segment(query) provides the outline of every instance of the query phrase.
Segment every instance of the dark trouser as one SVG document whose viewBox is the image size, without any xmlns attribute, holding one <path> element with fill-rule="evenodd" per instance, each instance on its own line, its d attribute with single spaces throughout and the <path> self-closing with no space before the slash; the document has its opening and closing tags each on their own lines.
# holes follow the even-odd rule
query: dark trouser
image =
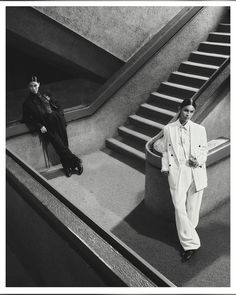
<svg viewBox="0 0 236 295">
<path fill-rule="evenodd" d="M 47 131 L 46 135 L 48 140 L 50 141 L 58 155 L 59 155 L 63 168 L 70 168 L 74 169 L 77 165 L 79 168 L 81 164 L 81 160 L 75 155 L 70 151 L 68 144 L 68 140 L 65 123 L 64 119 L 61 114 L 57 112 L 53 112 L 48 116 L 47 121 L 47 126 L 46 124 Z"/>
</svg>

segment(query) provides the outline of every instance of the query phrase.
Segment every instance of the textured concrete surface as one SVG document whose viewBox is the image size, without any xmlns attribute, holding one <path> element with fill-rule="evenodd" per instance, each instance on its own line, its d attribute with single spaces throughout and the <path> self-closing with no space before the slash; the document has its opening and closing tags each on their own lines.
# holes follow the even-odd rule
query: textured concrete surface
<svg viewBox="0 0 236 295">
<path fill-rule="evenodd" d="M 143 199 L 145 176 L 141 173 L 121 162 L 100 151 L 84 156 L 83 157 L 84 173 L 80 176 L 73 174 L 71 178 L 66 178 L 63 172 L 57 170 L 53 173 L 48 174 L 47 178 L 50 179 L 50 184 L 53 186 L 75 205 L 91 217 L 96 222 L 103 225 L 106 230 L 111 230 L 137 206 L 138 206 Z"/>
<path fill-rule="evenodd" d="M 201 215 L 205 215 L 207 214 L 216 207 L 230 199 L 230 159 L 229 157 L 227 158 L 222 160 L 218 163 L 207 168 L 208 182 L 208 186 L 205 190 L 201 208 Z"/>
<path fill-rule="evenodd" d="M 174 209 L 169 189 L 168 178 L 164 176 L 161 172 L 159 168 L 153 166 L 146 160 L 146 168 L 145 191 L 145 200 L 144 202 L 146 207 L 150 212 L 156 216 L 160 216 L 166 219 L 166 220 L 170 220 L 174 221 Z"/>
<path fill-rule="evenodd" d="M 116 134 L 118 126 L 123 125 L 126 121 L 128 116 L 137 110 L 141 103 L 145 102 L 149 96 L 151 92 L 155 91 L 162 81 L 166 80 L 171 72 L 177 69 L 181 62 L 187 59 L 191 51 L 196 49 L 201 41 L 206 40 L 209 32 L 215 29 L 225 11 L 224 7 L 206 7 L 186 26 L 157 54 L 152 57 L 147 64 L 138 71 L 116 94 L 112 96 L 110 100 L 97 111 L 93 116 L 76 121 L 71 122 L 68 126 L 68 132 L 71 149 L 78 154 L 89 154 L 103 147 L 106 138 L 112 137 Z M 27 147 L 33 154 L 34 146 L 28 144 L 28 138 L 20 136 L 9 140 L 8 144 L 21 157 L 26 160 L 26 155 L 20 150 L 18 151 L 15 147 L 19 145 Z M 28 156 L 27 160 L 29 164 L 36 168 L 43 167 L 44 163 L 37 163 L 37 166 L 35 167 L 35 162 L 31 162 Z"/>
<path fill-rule="evenodd" d="M 74 31 L 110 53 L 124 61 L 126 61 L 144 44 L 151 39 L 153 35 L 157 33 L 164 25 L 181 10 L 182 6 L 162 7 L 104 7 L 33 7 L 36 9 Z"/>
<path fill-rule="evenodd" d="M 230 138 L 230 94 L 228 93 L 225 97 L 203 121 L 201 124 L 207 129 L 207 134 L 208 140 L 214 139 L 218 137 L 223 136 L 227 138 Z"/>
<path fill-rule="evenodd" d="M 46 156 L 43 149 L 42 143 L 39 137 L 36 133 L 33 133 L 29 134 L 25 134 L 18 137 L 7 140 L 6 145 L 7 148 L 14 152 L 20 157 L 28 164 L 35 168 L 36 169 L 41 169 L 46 167 L 46 160 L 45 156 Z"/>
<path fill-rule="evenodd" d="M 228 204 L 210 213 L 200 221 L 199 232 L 202 242 L 202 247 L 190 263 L 182 264 L 179 252 L 179 244 L 175 227 L 175 224 L 153 216 L 146 208 L 143 201 L 144 183 L 144 175 L 136 170 L 101 152 L 96 152 L 83 157 L 85 172 L 80 176 L 74 175 L 70 178 L 66 178 L 61 171 L 56 170 L 54 172 L 49 173 L 47 177 L 50 183 L 72 203 L 85 213 L 101 227 L 113 233 L 170 280 L 178 286 L 204 287 L 209 286 L 229 286 L 229 208 Z"/>
<path fill-rule="evenodd" d="M 81 67 L 86 70 L 104 79 L 107 79 L 123 65 L 123 62 L 111 54 L 82 37 L 47 17 L 31 7 L 8 7 L 6 17 L 7 17 L 6 28 L 12 37 L 10 40 L 13 44 L 32 55 L 47 59 L 58 66 L 65 67 L 70 72 L 81 71 Z"/>
</svg>

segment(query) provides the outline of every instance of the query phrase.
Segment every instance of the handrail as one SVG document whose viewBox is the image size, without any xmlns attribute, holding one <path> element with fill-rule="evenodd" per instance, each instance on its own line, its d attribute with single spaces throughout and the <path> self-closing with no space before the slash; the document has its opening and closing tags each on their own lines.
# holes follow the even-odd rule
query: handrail
<svg viewBox="0 0 236 295">
<path fill-rule="evenodd" d="M 94 102 L 90 106 L 83 108 L 69 108 L 65 110 L 66 122 L 71 121 L 79 119 L 90 116 L 96 112 L 104 103 L 108 101 L 110 97 L 116 93 L 122 86 L 125 83 L 142 67 L 151 57 L 162 49 L 192 18 L 199 12 L 204 8 L 200 6 L 198 7 L 185 7 L 174 17 L 148 42 L 124 65 L 101 87 Z M 6 131 L 7 138 L 20 134 L 29 132 L 28 128 L 23 124 L 16 124 L 18 125 L 9 126 Z"/>
<path fill-rule="evenodd" d="M 133 265 L 150 281 L 157 286 L 164 287 L 174 287 L 176 286 L 163 275 L 142 258 L 126 245 L 118 238 L 113 234 L 104 230 L 83 212 L 72 204 L 62 195 L 54 188 L 50 184 L 46 179 L 14 153 L 7 148 L 6 151 L 7 156 L 11 158 L 41 185 L 53 195 L 57 199 L 62 203 L 70 210 L 81 220 L 103 239 L 108 243 L 126 259 Z"/>
<path fill-rule="evenodd" d="M 199 98 L 202 93 L 216 78 L 226 67 L 229 63 L 230 61 L 230 57 L 228 57 L 222 64 L 209 78 L 201 87 L 192 97 L 192 98 L 195 102 Z M 163 130 L 160 131 L 160 132 L 146 143 L 145 148 L 146 154 L 148 153 L 160 158 L 162 156 L 152 152 L 151 149 L 152 146 L 155 141 L 163 136 Z M 176 121 L 177 117 L 178 117 L 178 113 L 176 113 L 176 115 L 171 119 L 169 123 Z"/>
<path fill-rule="evenodd" d="M 230 139 L 224 138 L 217 138 L 220 139 L 224 139 L 224 142 L 217 145 L 209 149 L 208 154 L 206 165 L 208 167 L 215 164 L 221 160 L 225 158 L 230 156 Z M 209 141 L 208 143 L 208 147 L 209 145 L 212 141 Z"/>
</svg>

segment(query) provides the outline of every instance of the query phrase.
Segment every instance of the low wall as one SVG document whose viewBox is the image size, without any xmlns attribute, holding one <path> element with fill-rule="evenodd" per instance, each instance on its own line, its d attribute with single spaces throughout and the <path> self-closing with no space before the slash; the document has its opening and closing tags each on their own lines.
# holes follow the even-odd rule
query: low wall
<svg viewBox="0 0 236 295">
<path fill-rule="evenodd" d="M 49 223 L 40 216 L 18 193 L 7 181 L 7 212 L 7 245 L 20 261 L 26 270 L 28 270 L 37 287 L 106 287 L 107 285 L 95 270 L 91 268 L 83 258 L 70 246 L 66 240 L 51 227 Z"/>
<path fill-rule="evenodd" d="M 225 7 L 206 7 L 200 12 L 179 32 L 155 55 L 151 58 L 147 64 L 138 71 L 117 93 L 92 116 L 68 123 L 68 131 L 70 146 L 73 152 L 77 154 L 87 154 L 97 150 L 103 148 L 106 139 L 115 135 L 119 126 L 124 124 L 128 116 L 136 111 L 141 103 L 145 102 L 149 96 L 151 92 L 155 91 L 161 82 L 166 80 L 171 72 L 177 69 L 181 62 L 187 59 L 191 51 L 196 50 L 200 42 L 206 39 L 209 32 L 214 30 L 219 22 L 225 11 Z M 40 169 L 45 167 L 45 162 L 42 161 L 41 152 L 39 141 L 35 140 L 33 146 L 31 136 L 28 134 L 9 139 L 6 144 L 10 149 L 35 168 Z"/>
<path fill-rule="evenodd" d="M 223 136 L 227 138 L 230 138 L 230 94 L 228 93 L 219 103 L 214 109 L 201 123 L 206 129 L 207 130 L 207 134 L 208 140 L 211 140 L 218 137 Z"/>
</svg>

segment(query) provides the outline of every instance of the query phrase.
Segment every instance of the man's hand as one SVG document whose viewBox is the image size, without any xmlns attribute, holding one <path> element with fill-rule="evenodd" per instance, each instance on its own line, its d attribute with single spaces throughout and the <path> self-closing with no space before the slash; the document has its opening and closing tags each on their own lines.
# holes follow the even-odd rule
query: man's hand
<svg viewBox="0 0 236 295">
<path fill-rule="evenodd" d="M 42 126 L 40 130 L 42 134 L 43 133 L 46 133 L 47 131 L 46 127 L 44 126 Z"/>
</svg>

